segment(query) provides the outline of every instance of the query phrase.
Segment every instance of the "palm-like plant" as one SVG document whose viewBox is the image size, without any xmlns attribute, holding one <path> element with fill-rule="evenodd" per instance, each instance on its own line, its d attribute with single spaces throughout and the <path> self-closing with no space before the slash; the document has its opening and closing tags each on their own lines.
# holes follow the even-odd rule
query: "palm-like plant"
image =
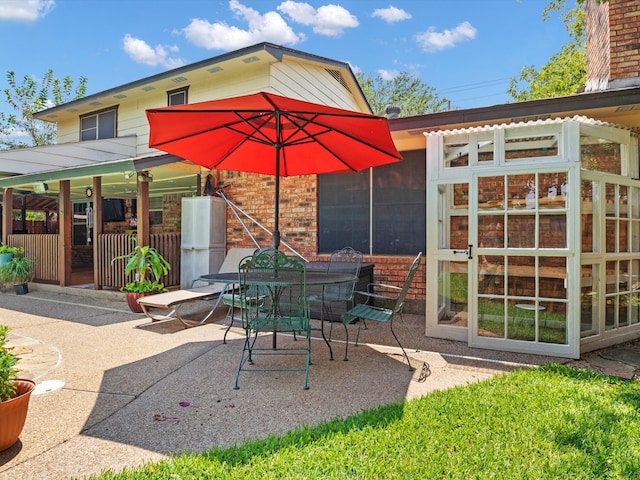
<svg viewBox="0 0 640 480">
<path fill-rule="evenodd" d="M 159 281 L 162 276 L 167 274 L 171 267 L 164 257 L 153 247 L 146 245 L 140 245 L 133 237 L 134 247 L 130 253 L 116 257 L 111 262 L 122 259 L 126 260 L 125 269 L 125 274 L 129 274 L 134 273 L 135 280 L 122 287 L 123 291 L 140 293 L 145 292 L 161 291 L 164 290 L 164 284 Z"/>
</svg>

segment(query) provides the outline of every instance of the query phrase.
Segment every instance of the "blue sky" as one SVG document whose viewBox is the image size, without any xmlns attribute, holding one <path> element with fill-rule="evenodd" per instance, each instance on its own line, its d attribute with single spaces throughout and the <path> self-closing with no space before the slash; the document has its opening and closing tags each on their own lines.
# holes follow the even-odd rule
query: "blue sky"
<svg viewBox="0 0 640 480">
<path fill-rule="evenodd" d="M 569 40 L 558 14 L 543 22 L 542 12 L 547 0 L 264 0 L 0 0 L 0 87 L 6 88 L 6 72 L 13 70 L 18 78 L 28 75 L 38 78 L 51 67 L 56 77 L 88 78 L 88 94 L 94 93 L 186 64 L 195 62 L 246 46 L 266 41 L 349 63 L 354 70 L 389 78 L 401 71 L 415 74 L 441 96 L 449 98 L 453 108 L 469 108 L 510 102 L 506 92 L 510 78 L 517 76 L 524 65 L 541 66 Z M 0 100 L 0 109 L 6 110 L 5 100 Z"/>
</svg>

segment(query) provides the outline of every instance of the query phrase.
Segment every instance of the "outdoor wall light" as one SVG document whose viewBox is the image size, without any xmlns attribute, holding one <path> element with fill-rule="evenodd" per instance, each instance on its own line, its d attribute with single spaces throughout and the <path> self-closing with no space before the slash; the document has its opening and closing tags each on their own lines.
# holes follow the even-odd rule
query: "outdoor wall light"
<svg viewBox="0 0 640 480">
<path fill-rule="evenodd" d="M 44 193 L 48 190 L 48 186 L 46 183 L 42 182 L 38 182 L 33 184 L 33 189 L 35 193 L 39 193 L 40 194 Z"/>
</svg>

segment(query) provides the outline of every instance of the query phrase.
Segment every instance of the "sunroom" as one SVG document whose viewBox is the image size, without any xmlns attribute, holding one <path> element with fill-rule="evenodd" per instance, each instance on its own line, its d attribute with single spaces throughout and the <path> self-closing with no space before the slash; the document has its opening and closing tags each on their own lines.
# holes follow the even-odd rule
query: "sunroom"
<svg viewBox="0 0 640 480">
<path fill-rule="evenodd" d="M 640 191 L 637 136 L 631 131 L 584 117 L 525 122 L 427 133 L 427 269 L 426 332 L 428 336 L 466 341 L 472 347 L 574 358 L 580 358 L 579 354 L 640 336 Z"/>
</svg>

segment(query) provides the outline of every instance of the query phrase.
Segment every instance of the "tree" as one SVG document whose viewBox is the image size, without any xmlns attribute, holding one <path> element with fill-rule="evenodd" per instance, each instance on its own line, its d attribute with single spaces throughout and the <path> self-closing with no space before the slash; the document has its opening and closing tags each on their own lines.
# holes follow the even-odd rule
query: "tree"
<svg viewBox="0 0 640 480">
<path fill-rule="evenodd" d="M 406 72 L 402 72 L 391 80 L 385 80 L 379 75 L 375 77 L 358 72 L 356 76 L 364 94 L 370 105 L 374 114 L 381 115 L 386 115 L 386 107 L 390 105 L 401 107 L 400 116 L 410 116 L 447 110 L 450 104 L 449 100 L 440 97 L 435 93 L 435 89 L 425 84 L 416 76 Z"/>
<path fill-rule="evenodd" d="M 68 76 L 61 80 L 53 77 L 53 70 L 49 69 L 39 82 L 29 75 L 25 75 L 20 84 L 16 81 L 15 72 L 9 71 L 6 76 L 9 87 L 3 90 L 6 101 L 13 113 L 0 112 L 0 149 L 22 148 L 33 146 L 48 145 L 54 143 L 56 138 L 56 125 L 38 120 L 34 118 L 34 114 L 41 110 L 83 97 L 86 93 L 87 78 L 81 76 L 75 89 L 73 80 Z M 27 137 L 29 141 L 20 141 L 22 137 Z"/>
<path fill-rule="evenodd" d="M 532 65 L 524 66 L 518 78 L 512 77 L 507 93 L 516 101 L 522 101 L 549 98 L 574 94 L 586 84 L 586 77 L 585 13 L 583 8 L 578 7 L 569 10 L 563 16 L 563 21 L 570 38 L 569 42 L 562 47 L 561 51 L 553 55 L 545 65 L 538 70 Z M 565 0 L 555 0 L 546 5 L 543 11 L 543 19 L 547 20 L 553 11 L 561 11 L 565 5 Z M 577 5 L 581 6 L 585 0 L 576 0 Z"/>
</svg>

